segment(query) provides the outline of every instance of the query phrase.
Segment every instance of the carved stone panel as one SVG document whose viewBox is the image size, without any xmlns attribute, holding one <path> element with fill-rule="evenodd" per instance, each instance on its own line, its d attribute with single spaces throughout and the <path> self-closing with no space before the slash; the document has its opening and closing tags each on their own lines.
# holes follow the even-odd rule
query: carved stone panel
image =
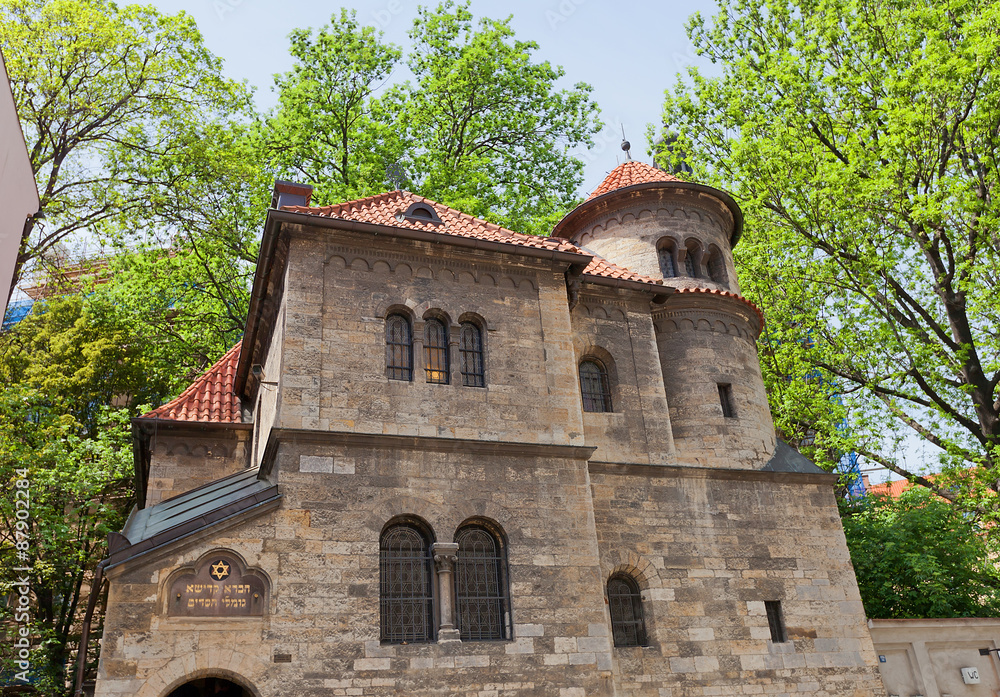
<svg viewBox="0 0 1000 697">
<path fill-rule="evenodd" d="M 263 616 L 266 604 L 266 584 L 261 575 L 246 570 L 241 562 L 231 553 L 220 551 L 204 557 L 194 571 L 180 575 L 171 583 L 168 599 L 168 616 L 193 617 L 230 617 Z"/>
</svg>

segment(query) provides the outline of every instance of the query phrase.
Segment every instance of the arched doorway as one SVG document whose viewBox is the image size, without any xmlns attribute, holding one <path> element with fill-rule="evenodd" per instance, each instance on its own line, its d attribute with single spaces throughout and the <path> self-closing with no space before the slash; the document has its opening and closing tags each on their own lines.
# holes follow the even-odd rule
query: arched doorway
<svg viewBox="0 0 1000 697">
<path fill-rule="evenodd" d="M 192 680 L 186 683 L 169 693 L 168 697 L 253 697 L 252 693 L 233 681 L 216 677 L 208 677 Z"/>
</svg>

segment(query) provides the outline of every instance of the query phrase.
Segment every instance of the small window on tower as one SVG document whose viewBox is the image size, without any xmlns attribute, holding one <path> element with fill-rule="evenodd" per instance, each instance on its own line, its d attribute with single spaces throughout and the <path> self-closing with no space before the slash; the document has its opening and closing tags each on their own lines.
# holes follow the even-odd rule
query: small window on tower
<svg viewBox="0 0 1000 697">
<path fill-rule="evenodd" d="M 718 388 L 721 407 L 724 417 L 731 418 L 736 417 L 731 384 L 718 384 Z"/>
<path fill-rule="evenodd" d="M 777 643 L 782 643 L 787 641 L 781 605 L 781 601 L 765 601 L 765 608 L 768 620 L 772 642 Z"/>
</svg>

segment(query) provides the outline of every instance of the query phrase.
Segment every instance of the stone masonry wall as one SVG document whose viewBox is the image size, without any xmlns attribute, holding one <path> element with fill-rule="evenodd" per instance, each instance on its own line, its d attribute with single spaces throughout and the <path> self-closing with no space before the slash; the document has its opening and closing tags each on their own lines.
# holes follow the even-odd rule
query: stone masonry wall
<svg viewBox="0 0 1000 697">
<path fill-rule="evenodd" d="M 576 366 L 586 357 L 596 358 L 608 369 L 613 410 L 609 413 L 583 413 L 587 445 L 598 448 L 592 458 L 601 461 L 659 464 L 672 463 L 674 454 L 671 428 L 653 327 L 650 314 L 648 297 L 635 297 L 630 293 L 594 286 L 581 293 L 580 301 L 571 314 L 572 318 Z"/>
<path fill-rule="evenodd" d="M 624 570 L 639 581 L 650 646 L 614 648 L 616 694 L 637 697 L 773 694 L 804 694 L 812 697 L 882 695 L 875 658 L 830 484 L 799 484 L 793 475 L 784 483 L 758 475 L 758 481 L 699 475 L 690 470 L 660 469 L 650 476 L 649 468 L 598 466 L 590 468 L 603 578 Z M 763 601 L 781 601 L 789 642 L 772 643 Z"/>
<path fill-rule="evenodd" d="M 446 445 L 428 450 L 348 446 L 317 442 L 280 446 L 277 478 L 284 496 L 280 510 L 192 543 L 182 551 L 116 575 L 113 571 L 98 696 L 160 697 L 193 673 L 237 676 L 265 695 L 333 696 L 338 695 L 424 695 L 568 697 L 612 695 L 610 644 L 585 459 L 504 452 L 459 452 Z M 381 645 L 379 639 L 379 538 L 384 525 L 398 515 L 418 516 L 430 526 L 438 542 L 451 541 L 458 526 L 469 518 L 495 521 L 507 537 L 514 636 L 512 641 L 441 644 Z M 231 549 L 272 579 L 269 615 L 263 619 L 163 618 L 167 574 L 217 548 Z M 291 655 L 289 663 L 272 663 L 274 653 Z"/>
<path fill-rule="evenodd" d="M 169 430 L 165 428 L 156 431 L 151 438 L 150 445 L 152 453 L 147 487 L 146 506 L 152 506 L 164 500 L 191 490 L 235 472 L 246 467 L 248 433 L 244 431 L 226 431 Z"/>
</svg>

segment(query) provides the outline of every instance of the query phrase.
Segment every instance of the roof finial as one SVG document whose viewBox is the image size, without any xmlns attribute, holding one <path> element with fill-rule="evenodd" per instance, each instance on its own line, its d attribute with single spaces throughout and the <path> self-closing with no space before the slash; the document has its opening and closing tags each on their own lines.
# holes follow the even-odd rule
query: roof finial
<svg viewBox="0 0 1000 697">
<path fill-rule="evenodd" d="M 621 126 L 623 138 L 621 145 L 621 149 L 626 153 L 627 161 L 631 161 L 630 148 L 630 142 L 626 138 L 623 124 L 620 124 Z"/>
</svg>

